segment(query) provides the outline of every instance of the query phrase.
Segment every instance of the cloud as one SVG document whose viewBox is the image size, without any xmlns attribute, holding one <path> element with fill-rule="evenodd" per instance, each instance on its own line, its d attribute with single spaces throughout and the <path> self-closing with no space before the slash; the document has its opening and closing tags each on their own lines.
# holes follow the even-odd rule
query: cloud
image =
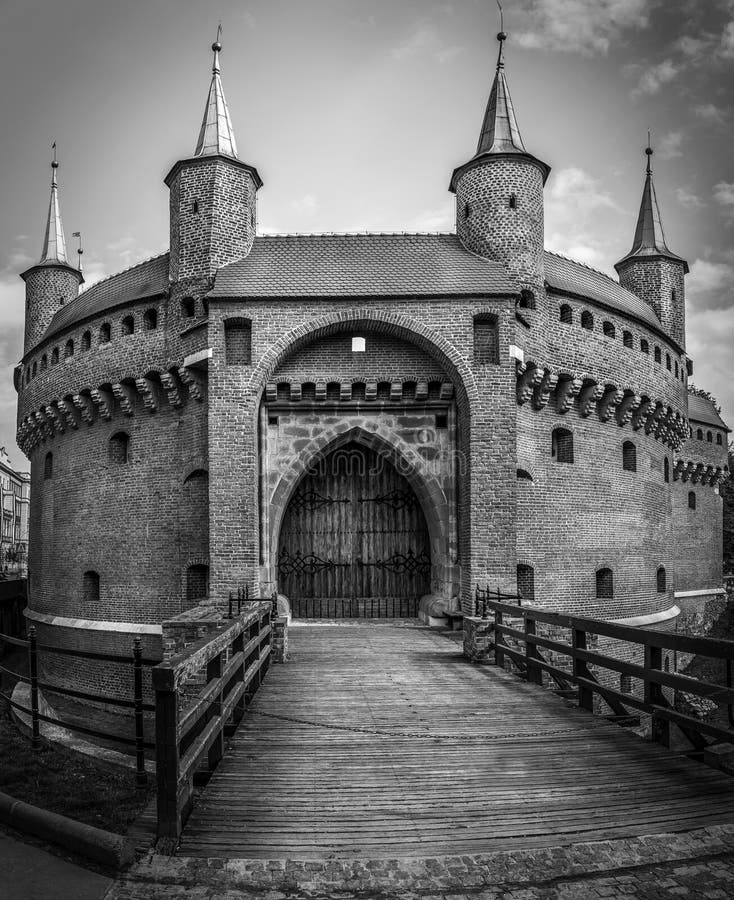
<svg viewBox="0 0 734 900">
<path fill-rule="evenodd" d="M 688 209 L 699 209 L 705 207 L 706 204 L 695 194 L 682 187 L 677 187 L 675 190 L 675 195 L 678 202 L 684 207 Z"/>
<path fill-rule="evenodd" d="M 303 214 L 314 213 L 319 207 L 319 202 L 316 196 L 310 192 L 297 199 L 292 202 L 292 208 L 297 212 Z"/>
<path fill-rule="evenodd" d="M 452 231 L 455 226 L 455 207 L 453 198 L 448 198 L 447 202 L 441 207 L 423 211 L 409 220 L 405 225 L 405 231 L 426 232 L 441 232 Z"/>
<path fill-rule="evenodd" d="M 610 195 L 593 176 L 578 167 L 569 167 L 555 173 L 546 194 L 545 213 L 547 248 L 597 268 L 609 270 L 612 262 L 609 256 L 609 243 L 602 238 L 604 231 L 602 218 L 611 214 L 615 216 L 623 212 Z"/>
<path fill-rule="evenodd" d="M 587 56 L 606 55 L 611 45 L 617 42 L 625 31 L 644 29 L 649 23 L 649 14 L 651 3 L 647 0 L 597 0 L 593 3 L 583 0 L 533 0 L 528 15 L 528 27 L 518 30 L 515 40 L 523 47 L 578 53 Z"/>
<path fill-rule="evenodd" d="M 459 55 L 464 48 L 458 45 L 448 45 L 444 43 L 435 27 L 424 22 L 392 48 L 391 54 L 397 61 L 420 55 L 429 55 L 442 64 Z"/>
<path fill-rule="evenodd" d="M 635 97 L 646 95 L 650 96 L 658 93 L 663 85 L 667 84 L 676 78 L 680 71 L 680 67 L 669 58 L 666 59 L 643 70 L 638 83 L 637 87 L 633 89 L 632 96 Z"/>
<path fill-rule="evenodd" d="M 715 125 L 721 125 L 725 124 L 727 117 L 727 112 L 712 103 L 707 103 L 694 106 L 692 110 L 695 116 L 708 124 Z"/>
<path fill-rule="evenodd" d="M 734 265 L 727 262 L 707 259 L 695 259 L 690 268 L 690 273 L 686 282 L 687 304 L 691 309 L 702 310 L 711 310 L 734 309 Z"/>
<path fill-rule="evenodd" d="M 682 131 L 672 131 L 662 136 L 655 150 L 656 155 L 662 159 L 670 159 L 682 156 L 681 146 L 685 136 Z"/>
<path fill-rule="evenodd" d="M 722 181 L 714 185 L 713 192 L 714 199 L 721 208 L 722 215 L 728 224 L 734 224 L 734 183 Z"/>
<path fill-rule="evenodd" d="M 734 343 L 734 306 L 725 311 L 721 309 L 700 309 L 693 306 L 689 308 L 687 322 L 687 351 L 694 360 L 696 384 L 713 392 L 722 406 L 722 416 L 730 425 L 734 423 L 734 381 L 731 377 L 731 368 L 729 362 L 731 355 L 731 348 Z M 734 297 L 729 296 L 730 302 L 734 304 Z"/>
<path fill-rule="evenodd" d="M 725 59 L 734 59 L 734 21 L 729 21 L 725 27 L 722 33 L 718 51 L 718 57 Z"/>
</svg>

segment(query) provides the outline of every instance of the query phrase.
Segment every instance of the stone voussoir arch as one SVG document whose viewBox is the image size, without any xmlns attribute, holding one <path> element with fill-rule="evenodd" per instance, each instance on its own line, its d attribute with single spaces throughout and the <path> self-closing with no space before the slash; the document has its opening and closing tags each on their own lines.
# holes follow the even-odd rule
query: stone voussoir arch
<svg viewBox="0 0 734 900">
<path fill-rule="evenodd" d="M 479 401 L 479 394 L 473 374 L 467 361 L 449 341 L 413 317 L 373 309 L 357 308 L 321 316 L 309 320 L 297 326 L 277 340 L 263 355 L 252 372 L 248 386 L 252 394 L 259 396 L 281 362 L 304 345 L 320 338 L 346 329 L 363 327 L 391 334 L 414 343 L 445 366 L 454 383 L 458 401 L 467 403 L 470 408 Z"/>
<path fill-rule="evenodd" d="M 441 517 L 448 507 L 447 498 L 437 478 L 429 469 L 429 464 L 404 441 L 392 432 L 388 433 L 377 425 L 373 427 L 341 423 L 324 430 L 305 447 L 283 474 L 276 487 L 269 502 L 271 512 L 269 543 L 271 562 L 275 565 L 281 528 L 288 505 L 301 479 L 313 465 L 334 451 L 352 442 L 359 443 L 376 451 L 390 461 L 406 479 L 417 496 L 426 519 L 434 564 L 446 561 L 438 559 L 453 540 L 451 535 L 445 533 L 442 523 L 447 521 L 447 517 Z"/>
</svg>

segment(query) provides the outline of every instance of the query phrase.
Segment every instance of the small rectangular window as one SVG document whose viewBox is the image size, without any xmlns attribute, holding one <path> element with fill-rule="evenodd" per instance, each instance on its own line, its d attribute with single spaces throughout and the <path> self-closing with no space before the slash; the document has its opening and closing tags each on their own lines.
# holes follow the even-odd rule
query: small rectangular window
<svg viewBox="0 0 734 900">
<path fill-rule="evenodd" d="M 366 341 L 364 337 L 352 337 L 352 352 L 366 352 Z"/>
<path fill-rule="evenodd" d="M 278 426 L 279 422 L 279 420 L 277 416 L 269 416 L 268 419 L 268 425 L 271 426 Z"/>
<path fill-rule="evenodd" d="M 448 418 L 447 414 L 437 414 L 435 418 L 435 425 L 437 429 L 446 429 L 448 426 Z"/>
</svg>

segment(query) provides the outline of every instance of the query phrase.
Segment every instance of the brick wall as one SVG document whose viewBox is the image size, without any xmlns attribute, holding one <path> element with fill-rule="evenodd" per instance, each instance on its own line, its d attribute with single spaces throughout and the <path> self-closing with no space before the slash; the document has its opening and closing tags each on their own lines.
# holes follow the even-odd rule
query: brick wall
<svg viewBox="0 0 734 900">
<path fill-rule="evenodd" d="M 28 271 L 25 278 L 26 286 L 24 353 L 26 353 L 37 344 L 59 307 L 69 302 L 77 296 L 81 279 L 81 273 L 74 269 L 64 266 L 37 266 Z"/>
<path fill-rule="evenodd" d="M 681 346 L 685 348 L 685 302 L 684 263 L 662 258 L 634 259 L 624 262 L 619 268 L 620 283 L 648 303 L 657 313 L 661 319 L 663 327 Z"/>
</svg>

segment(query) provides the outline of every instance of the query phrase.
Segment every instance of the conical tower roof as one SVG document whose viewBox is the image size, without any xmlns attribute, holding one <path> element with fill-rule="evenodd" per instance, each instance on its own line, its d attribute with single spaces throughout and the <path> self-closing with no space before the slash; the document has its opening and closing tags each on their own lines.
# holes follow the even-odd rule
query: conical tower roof
<svg viewBox="0 0 734 900">
<path fill-rule="evenodd" d="M 550 167 L 527 151 L 520 133 L 505 73 L 503 48 L 507 35 L 501 30 L 497 36 L 499 48 L 495 75 L 488 101 L 476 152 L 471 160 L 454 171 L 449 189 L 454 191 L 457 179 L 464 171 L 490 156 L 518 156 L 534 163 L 541 169 L 544 183 L 550 172 Z"/>
<path fill-rule="evenodd" d="M 39 264 L 58 264 L 69 265 L 66 250 L 65 240 L 59 208 L 57 176 L 58 162 L 56 158 L 56 147 L 55 142 L 53 146 L 54 156 L 51 164 L 52 172 L 51 192 L 46 227 Z"/>
<path fill-rule="evenodd" d="M 212 71 L 212 77 L 201 127 L 195 151 L 194 156 L 224 155 L 237 159 L 237 148 L 233 129 L 228 108 L 224 94 L 220 75 L 219 54 L 222 48 L 219 38 L 221 31 L 221 27 L 218 32 L 217 39 L 212 45 L 214 55 Z"/>
<path fill-rule="evenodd" d="M 632 248 L 614 267 L 618 269 L 624 263 L 633 259 L 656 258 L 664 257 L 683 264 L 688 273 L 688 263 L 669 249 L 666 242 L 652 175 L 651 160 L 653 153 L 652 147 L 648 146 L 645 151 L 647 157 L 646 174 L 639 213 Z"/>
</svg>

